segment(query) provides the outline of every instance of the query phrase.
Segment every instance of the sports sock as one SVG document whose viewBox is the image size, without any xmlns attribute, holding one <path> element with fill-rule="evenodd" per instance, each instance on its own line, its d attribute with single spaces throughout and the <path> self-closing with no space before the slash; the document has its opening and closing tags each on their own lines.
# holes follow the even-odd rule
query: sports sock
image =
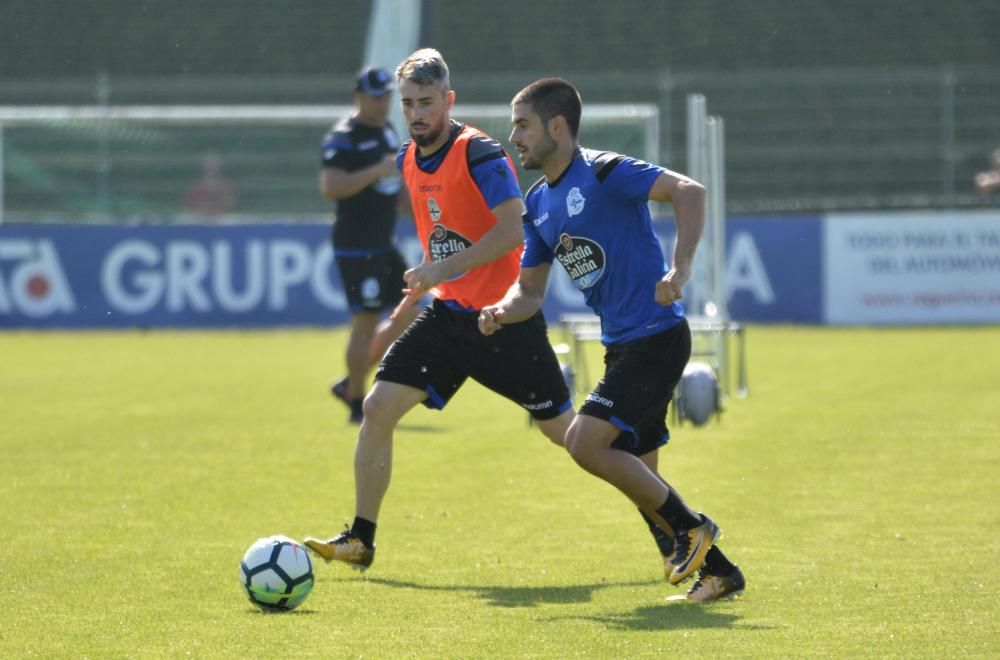
<svg viewBox="0 0 1000 660">
<path fill-rule="evenodd" d="M 704 565 L 704 570 L 711 575 L 722 576 L 726 576 L 732 573 L 736 567 L 722 552 L 718 547 L 713 545 L 706 555 Z"/>
<path fill-rule="evenodd" d="M 690 509 L 671 488 L 665 501 L 656 511 L 675 531 L 692 529 L 701 525 L 702 523 L 700 516 Z"/>
<path fill-rule="evenodd" d="M 350 401 L 352 415 L 359 416 L 363 415 L 363 398 L 355 398 Z"/>
<path fill-rule="evenodd" d="M 648 526 L 651 533 L 658 547 L 661 554 L 666 557 L 672 556 L 674 552 L 674 538 L 662 529 L 643 511 L 639 509 L 641 515 Z"/>
<path fill-rule="evenodd" d="M 354 521 L 351 527 L 351 533 L 362 541 L 365 546 L 369 548 L 374 547 L 374 538 L 377 524 L 376 523 L 360 517 L 355 517 Z"/>
</svg>

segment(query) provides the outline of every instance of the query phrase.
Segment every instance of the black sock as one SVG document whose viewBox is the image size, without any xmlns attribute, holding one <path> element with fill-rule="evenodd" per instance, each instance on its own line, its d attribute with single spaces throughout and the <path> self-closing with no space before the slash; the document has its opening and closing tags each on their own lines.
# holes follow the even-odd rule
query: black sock
<svg viewBox="0 0 1000 660">
<path fill-rule="evenodd" d="M 674 538 L 662 529 L 643 511 L 639 509 L 640 513 L 647 524 L 652 535 L 662 556 L 672 556 L 674 553 Z"/>
<path fill-rule="evenodd" d="M 686 506 L 686 505 L 675 493 L 671 487 L 665 502 L 656 511 L 671 527 L 676 532 L 692 529 L 701 525 L 702 521 L 698 515 Z"/>
<path fill-rule="evenodd" d="M 722 552 L 717 546 L 712 546 L 706 555 L 703 567 L 706 572 L 712 575 L 721 576 L 726 576 L 732 573 L 736 567 Z"/>
<path fill-rule="evenodd" d="M 358 415 L 363 415 L 363 398 L 353 398 L 351 401 L 351 410 L 353 414 Z"/>
<path fill-rule="evenodd" d="M 362 541 L 365 546 L 369 548 L 373 548 L 376 528 L 376 523 L 356 516 L 351 528 L 351 533 Z"/>
</svg>

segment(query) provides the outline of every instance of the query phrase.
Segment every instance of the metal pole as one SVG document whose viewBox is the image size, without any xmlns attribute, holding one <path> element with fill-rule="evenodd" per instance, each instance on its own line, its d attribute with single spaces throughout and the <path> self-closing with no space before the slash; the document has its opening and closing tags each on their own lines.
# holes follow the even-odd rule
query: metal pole
<svg viewBox="0 0 1000 660">
<path fill-rule="evenodd" d="M 2 123 L 0 123 L 0 225 L 2 225 L 4 221 L 4 212 L 5 206 L 4 189 L 5 171 L 3 154 L 4 156 L 4 127 Z"/>
<path fill-rule="evenodd" d="M 98 141 L 98 198 L 97 208 L 103 216 L 102 221 L 110 221 L 110 178 L 112 166 L 110 156 L 110 124 L 111 120 L 109 116 L 110 92 L 110 79 L 107 71 L 102 71 L 98 74 L 97 83 L 97 104 L 104 112 L 105 116 L 99 120 Z"/>
<path fill-rule="evenodd" d="M 711 253 L 711 270 L 710 305 L 706 309 L 706 316 L 713 317 L 719 322 L 719 330 L 715 338 L 719 360 L 719 378 L 723 385 L 723 390 L 728 397 L 730 390 L 730 370 L 728 345 L 729 339 L 725 284 L 724 283 L 725 261 L 725 184 L 723 168 L 724 154 L 724 124 L 722 118 L 711 116 L 706 119 L 707 146 L 708 202 L 706 225 Z"/>
<path fill-rule="evenodd" d="M 716 307 L 718 318 L 724 321 L 728 320 L 727 292 L 725 280 L 726 240 L 726 201 L 724 119 L 714 116 L 707 119 L 709 154 L 709 178 L 713 186 L 709 189 L 711 220 L 713 283 L 712 293 Z"/>
<path fill-rule="evenodd" d="M 956 165 L 955 134 L 955 99 L 956 77 L 954 69 L 951 65 L 944 67 L 942 78 L 942 126 L 943 172 L 942 191 L 945 197 L 945 203 L 953 208 L 955 200 L 955 173 Z"/>
<path fill-rule="evenodd" d="M 688 94 L 687 99 L 687 155 L 688 175 L 704 185 L 710 186 L 706 164 L 706 100 L 703 94 Z M 689 309 L 692 314 L 700 316 L 705 314 L 705 306 L 709 299 L 710 291 L 708 264 L 708 257 L 703 254 L 695 258 L 692 270 L 692 289 Z"/>
<path fill-rule="evenodd" d="M 677 169 L 671 141 L 672 137 L 670 129 L 673 90 L 674 84 L 669 69 L 663 71 L 659 79 L 658 93 L 658 134 L 662 141 L 658 144 L 659 152 L 659 158 L 653 162 L 665 165 L 675 170 Z"/>
</svg>

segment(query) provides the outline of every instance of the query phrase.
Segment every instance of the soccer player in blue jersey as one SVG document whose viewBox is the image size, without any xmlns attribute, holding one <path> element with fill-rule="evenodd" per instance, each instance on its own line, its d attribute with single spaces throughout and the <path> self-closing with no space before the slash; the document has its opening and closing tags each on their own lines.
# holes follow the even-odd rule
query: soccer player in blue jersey
<svg viewBox="0 0 1000 660">
<path fill-rule="evenodd" d="M 686 596 L 693 601 L 708 601 L 741 593 L 746 583 L 741 572 L 716 546 L 721 530 L 708 516 L 694 511 L 656 471 L 658 449 L 668 440 L 667 407 L 691 353 L 691 334 L 680 303 L 704 222 L 704 186 L 683 175 L 627 156 L 582 148 L 577 141 L 582 106 L 578 90 L 567 81 L 549 77 L 526 86 L 512 99 L 512 142 L 525 168 L 541 170 L 543 177 L 527 192 L 524 220 L 525 245 L 519 279 L 499 302 L 481 309 L 479 329 L 488 336 L 539 311 L 553 260 L 559 260 L 601 321 L 606 373 L 580 409 L 566 433 L 564 445 L 579 466 L 617 487 L 638 506 L 646 518 L 673 538 L 668 580 L 676 586 L 698 571 L 700 576 Z M 678 234 L 669 270 L 653 228 L 647 200 L 673 203 Z"/>
</svg>

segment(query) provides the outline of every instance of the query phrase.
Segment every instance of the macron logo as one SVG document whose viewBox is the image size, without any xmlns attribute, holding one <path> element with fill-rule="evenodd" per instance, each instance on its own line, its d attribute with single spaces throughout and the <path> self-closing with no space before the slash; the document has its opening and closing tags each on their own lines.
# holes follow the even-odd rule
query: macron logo
<svg viewBox="0 0 1000 660">
<path fill-rule="evenodd" d="M 548 211 L 539 218 L 533 220 L 533 223 L 535 227 L 539 226 L 546 221 L 549 217 Z"/>
<path fill-rule="evenodd" d="M 596 403 L 607 407 L 612 409 L 614 402 L 597 394 L 592 393 L 587 397 L 586 401 Z"/>
</svg>

